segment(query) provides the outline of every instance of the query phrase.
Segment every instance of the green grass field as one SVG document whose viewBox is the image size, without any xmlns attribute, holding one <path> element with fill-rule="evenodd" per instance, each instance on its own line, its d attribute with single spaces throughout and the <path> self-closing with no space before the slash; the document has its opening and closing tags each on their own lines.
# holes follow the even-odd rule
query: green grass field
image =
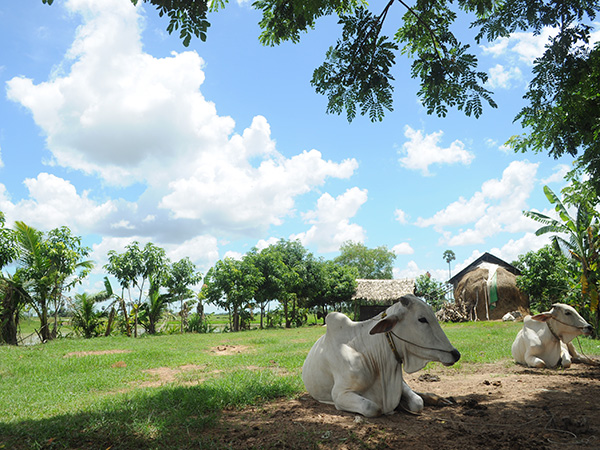
<svg viewBox="0 0 600 450">
<path fill-rule="evenodd" d="M 289 398 L 302 394 L 304 389 L 300 376 L 302 364 L 309 349 L 325 329 L 319 325 L 294 329 L 255 330 L 237 333 L 190 334 L 140 337 L 135 339 L 118 336 L 88 340 L 78 339 L 60 339 L 47 344 L 22 347 L 0 346 L 0 449 L 84 448 L 98 449 L 211 448 L 212 444 L 204 440 L 202 431 L 215 422 L 223 409 L 257 405 L 275 398 Z M 510 359 L 510 346 L 521 324 L 492 322 L 444 325 L 448 338 L 461 351 L 462 359 L 453 368 L 458 371 L 467 370 L 471 365 Z M 581 339 L 584 351 L 590 355 L 600 355 L 600 341 Z M 77 352 L 96 352 L 87 355 Z"/>
</svg>

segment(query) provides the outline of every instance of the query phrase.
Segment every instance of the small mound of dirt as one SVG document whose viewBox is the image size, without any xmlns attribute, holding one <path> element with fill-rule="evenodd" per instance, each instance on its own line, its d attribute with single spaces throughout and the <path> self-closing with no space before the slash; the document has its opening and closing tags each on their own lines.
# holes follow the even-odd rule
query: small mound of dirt
<svg viewBox="0 0 600 450">
<path fill-rule="evenodd" d="M 250 347 L 241 345 L 233 345 L 225 344 L 223 345 L 219 345 L 210 349 L 210 352 L 219 355 L 231 355 L 243 353 L 249 350 Z"/>
</svg>

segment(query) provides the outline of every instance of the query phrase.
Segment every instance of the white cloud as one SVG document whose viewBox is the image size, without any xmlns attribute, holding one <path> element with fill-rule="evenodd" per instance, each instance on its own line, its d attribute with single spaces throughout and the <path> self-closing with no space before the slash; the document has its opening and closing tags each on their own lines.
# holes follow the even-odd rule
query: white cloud
<svg viewBox="0 0 600 450">
<path fill-rule="evenodd" d="M 518 67 L 506 68 L 502 64 L 498 64 L 490 69 L 489 74 L 488 85 L 493 89 L 501 88 L 502 89 L 511 89 L 513 81 L 522 81 L 522 72 Z"/>
<path fill-rule="evenodd" d="M 261 239 L 257 242 L 256 247 L 259 251 L 264 249 L 270 246 L 271 245 L 275 245 L 280 239 L 275 237 L 271 237 L 267 239 Z"/>
<path fill-rule="evenodd" d="M 551 176 L 541 180 L 541 184 L 547 184 L 559 182 L 564 182 L 564 179 L 567 173 L 569 172 L 570 168 L 567 164 L 560 164 L 555 167 L 554 172 Z"/>
<path fill-rule="evenodd" d="M 139 214 L 112 218 L 113 232 L 129 230 L 156 234 L 182 220 L 189 235 L 192 229 L 199 233 L 215 230 L 248 234 L 280 223 L 293 211 L 296 197 L 322 186 L 330 178 L 349 178 L 359 165 L 354 159 L 337 162 L 325 160 L 318 150 L 304 151 L 294 156 L 285 157 L 277 151 L 267 119 L 257 115 L 241 133 L 236 133 L 234 119 L 217 115 L 215 104 L 205 99 L 200 90 L 205 78 L 202 58 L 194 51 L 175 53 L 161 59 L 144 52 L 141 44 L 139 8 L 124 0 L 69 0 L 65 5 L 69 11 L 84 16 L 84 21 L 61 67 L 49 80 L 38 83 L 27 77 L 15 77 L 7 82 L 7 97 L 31 111 L 34 120 L 46 136 L 47 149 L 52 153 L 52 163 L 99 177 L 109 186 L 127 186 L 137 183 L 148 188 L 139 201 Z M 64 223 L 74 222 L 63 213 Z"/>
<path fill-rule="evenodd" d="M 0 168 L 4 167 L 4 164 L 2 158 L 2 150 L 0 146 Z"/>
<path fill-rule="evenodd" d="M 414 250 L 409 243 L 405 242 L 393 246 L 391 250 L 394 254 L 399 255 L 406 255 L 413 254 Z"/>
<path fill-rule="evenodd" d="M 550 243 L 549 235 L 536 236 L 534 232 L 526 233 L 520 238 L 516 240 L 511 239 L 500 248 L 493 248 L 489 252 L 509 263 L 518 259 L 518 256 L 526 253 L 530 251 L 536 251 Z"/>
<path fill-rule="evenodd" d="M 189 257 L 203 272 L 204 276 L 209 268 L 212 267 L 219 257 L 217 238 L 210 235 L 199 235 L 178 244 L 168 244 L 164 245 L 167 255 L 173 262 L 178 261 L 185 257 Z"/>
<path fill-rule="evenodd" d="M 429 166 L 434 164 L 443 165 L 459 164 L 469 165 L 474 158 L 474 154 L 466 150 L 464 145 L 461 141 L 457 140 L 451 143 L 449 147 L 445 148 L 439 146 L 443 134 L 442 130 L 428 135 L 423 135 L 423 131 L 419 130 L 414 130 L 409 126 L 405 126 L 405 135 L 409 140 L 403 144 L 403 148 L 399 153 L 404 156 L 399 159 L 400 164 L 404 167 L 411 170 L 420 170 L 425 177 L 431 175 L 429 171 Z"/>
<path fill-rule="evenodd" d="M 505 37 L 500 37 L 486 46 L 484 45 L 480 46 L 485 54 L 490 54 L 497 57 L 505 54 L 508 48 L 509 38 Z"/>
<path fill-rule="evenodd" d="M 337 251 L 341 244 L 349 240 L 356 242 L 364 242 L 365 232 L 363 228 L 356 224 L 350 223 L 350 218 L 354 217 L 360 208 L 367 200 L 367 191 L 354 187 L 335 198 L 328 194 L 324 194 L 318 199 L 316 209 L 303 214 L 303 219 L 312 226 L 308 231 L 289 237 L 293 239 L 299 239 L 303 245 L 315 244 L 319 251 L 324 253 Z"/>
<path fill-rule="evenodd" d="M 532 65 L 535 58 L 542 56 L 544 52 L 544 47 L 548 42 L 550 37 L 555 36 L 558 30 L 545 27 L 539 35 L 534 35 L 533 33 L 517 32 L 510 35 L 510 37 L 502 37 L 493 42 L 488 45 L 481 45 L 484 54 L 489 54 L 495 57 L 501 57 L 499 56 L 509 57 L 509 59 L 516 58 L 518 62 L 524 63 L 528 65 Z"/>
<path fill-rule="evenodd" d="M 207 156 L 208 163 L 200 165 L 193 176 L 185 179 L 180 179 L 169 184 L 171 192 L 161 200 L 160 207 L 169 209 L 176 218 L 196 219 L 226 226 L 243 228 L 253 224 L 257 226 L 280 225 L 283 217 L 290 213 L 294 205 L 294 197 L 309 192 L 312 188 L 322 185 L 328 177 L 348 178 L 357 166 L 356 160 L 347 160 L 339 164 L 323 160 L 320 152 L 311 149 L 289 159 L 265 160 L 256 168 L 246 162 L 237 166 L 232 165 L 218 156 Z"/>
<path fill-rule="evenodd" d="M 394 213 L 395 219 L 397 221 L 401 224 L 406 224 L 408 221 L 408 217 L 405 211 L 404 211 L 400 209 L 396 209 Z"/>
<path fill-rule="evenodd" d="M 460 198 L 428 219 L 419 218 L 415 224 L 421 227 L 431 226 L 442 235 L 440 244 L 456 246 L 484 243 L 485 239 L 501 232 L 515 233 L 532 231 L 536 229 L 536 224 L 522 214 L 523 210 L 529 209 L 527 203 L 536 182 L 535 176 L 539 165 L 525 161 L 513 161 L 504 171 L 501 179 L 492 179 L 483 183 L 480 191 L 475 193 L 471 199 Z M 466 224 L 472 224 L 471 228 L 452 230 L 447 229 Z"/>
<path fill-rule="evenodd" d="M 431 218 L 426 219 L 418 218 L 414 225 L 421 227 L 427 227 L 432 226 L 438 231 L 447 226 L 452 226 L 470 223 L 483 215 L 488 205 L 483 194 L 477 191 L 471 199 L 466 199 L 461 197 L 456 201 L 450 204 L 444 209 L 435 213 Z"/>
<path fill-rule="evenodd" d="M 393 268 L 393 275 L 395 279 L 413 279 L 427 271 L 423 269 L 420 269 L 415 261 L 411 260 L 404 269 Z"/>
<path fill-rule="evenodd" d="M 106 219 L 117 210 L 117 203 L 111 200 L 100 204 L 89 198 L 87 192 L 78 193 L 75 187 L 69 181 L 47 173 L 40 173 L 37 178 L 29 178 L 23 181 L 29 192 L 29 198 L 13 203 L 5 196 L 0 199 L 0 208 L 6 215 L 8 224 L 18 220 L 22 221 L 35 228 L 45 231 L 68 224 L 71 229 L 76 232 L 82 229 L 89 230 L 97 223 Z"/>
<path fill-rule="evenodd" d="M 487 146 L 491 148 L 498 146 L 497 145 L 497 141 L 493 139 L 489 138 L 485 140 L 486 147 Z"/>
<path fill-rule="evenodd" d="M 127 220 L 121 220 L 119 221 L 111 224 L 110 227 L 112 228 L 119 229 L 117 228 L 128 229 L 134 229 L 135 227 Z"/>
<path fill-rule="evenodd" d="M 227 251 L 224 256 L 223 258 L 228 258 L 240 261 L 242 260 L 244 255 L 242 253 L 235 251 Z"/>
</svg>

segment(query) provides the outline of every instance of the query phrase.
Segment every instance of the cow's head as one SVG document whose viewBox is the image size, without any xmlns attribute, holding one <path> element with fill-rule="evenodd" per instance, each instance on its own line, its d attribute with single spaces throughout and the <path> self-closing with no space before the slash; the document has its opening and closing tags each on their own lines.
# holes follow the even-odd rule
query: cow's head
<svg viewBox="0 0 600 450">
<path fill-rule="evenodd" d="M 562 341 L 567 343 L 581 334 L 588 335 L 592 334 L 593 330 L 592 326 L 585 321 L 573 307 L 561 303 L 553 304 L 553 308 L 549 311 L 532 316 L 532 319 L 543 322 L 549 322 L 551 325 L 553 332 L 557 334 Z M 555 319 L 550 322 L 551 319 Z"/>
<path fill-rule="evenodd" d="M 421 369 L 430 361 L 437 361 L 447 365 L 452 365 L 460 359 L 460 353 L 452 346 L 439 324 L 432 310 L 424 301 L 413 295 L 402 296 L 400 301 L 388 308 L 374 327 L 370 330 L 370 334 L 389 333 L 404 363 L 404 369 L 408 374 Z M 391 350 L 389 356 L 393 358 Z"/>
</svg>

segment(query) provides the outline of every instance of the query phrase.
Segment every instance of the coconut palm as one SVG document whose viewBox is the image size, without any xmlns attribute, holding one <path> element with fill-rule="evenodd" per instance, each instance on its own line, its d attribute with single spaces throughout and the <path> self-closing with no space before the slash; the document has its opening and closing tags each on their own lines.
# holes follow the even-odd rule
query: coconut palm
<svg viewBox="0 0 600 450">
<path fill-rule="evenodd" d="M 100 328 L 101 324 L 101 319 L 106 315 L 104 311 L 99 311 L 95 309 L 96 303 L 107 299 L 107 294 L 104 292 L 98 294 L 92 295 L 85 293 L 79 293 L 74 296 L 72 324 L 76 332 L 80 334 L 85 338 L 90 338 L 99 336 L 101 332 Z"/>
<path fill-rule="evenodd" d="M 544 192 L 550 203 L 554 205 L 559 218 L 555 219 L 541 213 L 533 211 L 524 211 L 524 215 L 544 225 L 535 232 L 537 236 L 548 233 L 555 233 L 551 238 L 553 246 L 566 252 L 580 264 L 581 276 L 582 297 L 589 303 L 590 312 L 596 314 L 596 330 L 598 323 L 598 263 L 600 246 L 599 225 L 599 218 L 594 209 L 583 203 L 578 205 L 575 217 L 572 216 L 562 202 L 549 187 L 544 186 Z"/>
<path fill-rule="evenodd" d="M 158 331 L 156 325 L 167 310 L 167 306 L 176 299 L 170 294 L 162 294 L 157 290 L 151 289 L 148 295 L 148 301 L 140 305 L 139 310 L 139 320 L 149 334 L 154 334 Z"/>
<path fill-rule="evenodd" d="M 443 259 L 448 263 L 449 267 L 449 279 L 452 278 L 451 275 L 451 262 L 456 259 L 456 255 L 453 251 L 448 249 L 444 251 L 443 255 Z"/>
</svg>

